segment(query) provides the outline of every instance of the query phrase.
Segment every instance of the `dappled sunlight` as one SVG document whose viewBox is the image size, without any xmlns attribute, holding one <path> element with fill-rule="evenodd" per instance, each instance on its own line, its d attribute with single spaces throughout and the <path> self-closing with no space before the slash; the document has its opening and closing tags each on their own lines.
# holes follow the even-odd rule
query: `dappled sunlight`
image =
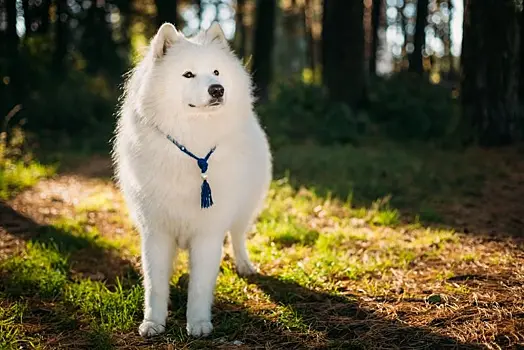
<svg viewBox="0 0 524 350">
<path fill-rule="evenodd" d="M 400 335 L 399 331 L 413 333 L 412 345 L 420 339 L 427 343 L 490 343 L 497 334 L 496 328 L 488 328 L 481 334 L 476 333 L 481 313 L 484 324 L 504 326 L 505 332 L 516 332 L 519 320 L 510 315 L 520 312 L 524 271 L 521 250 L 513 242 L 488 240 L 442 228 L 426 226 L 423 221 L 405 221 L 394 206 L 394 198 L 387 195 L 366 203 L 361 191 L 342 200 L 338 192 L 331 192 L 318 186 L 296 185 L 302 173 L 296 173 L 292 167 L 286 176 L 273 181 L 264 209 L 249 235 L 249 251 L 261 275 L 246 279 L 237 276 L 230 243 L 225 244 L 224 257 L 217 285 L 214 312 L 216 332 L 210 340 L 197 341 L 202 345 L 239 342 L 253 345 L 269 334 L 280 334 L 271 342 L 278 347 L 285 342 L 299 346 L 323 347 L 329 344 L 368 346 Z M 7 308 L 3 315 L 4 342 L 12 341 L 17 333 L 27 339 L 36 334 L 35 342 L 48 343 L 53 333 L 32 330 L 25 325 L 37 322 L 38 306 L 54 301 L 54 311 L 48 318 L 40 319 L 40 329 L 47 324 L 62 332 L 67 332 L 73 321 L 83 330 L 75 336 L 79 343 L 101 346 L 123 343 L 120 332 L 127 334 L 126 344 L 149 344 L 139 337 L 134 333 L 142 312 L 142 288 L 140 283 L 139 238 L 129 221 L 121 195 L 110 179 L 76 174 L 72 168 L 66 174 L 42 181 L 9 201 L 11 207 L 26 215 L 26 219 L 11 217 L 5 229 L 13 238 L 27 242 L 24 248 L 9 252 L 0 260 L 0 276 L 3 282 L 0 294 Z M 167 333 L 163 341 L 186 345 L 192 342 L 181 330 L 185 325 L 185 308 L 187 288 L 188 256 L 185 252 L 179 256 L 172 282 L 172 304 Z M 368 166 L 368 175 L 377 153 L 371 150 L 351 151 L 355 166 Z M 21 313 L 16 297 L 26 295 L 26 309 Z M 90 170 L 87 174 L 99 173 L 89 161 L 84 162 Z M 509 295 L 497 283 L 501 280 L 513 293 Z M 496 309 L 491 309 L 490 304 L 507 299 Z M 453 323 L 454 327 L 441 328 L 438 322 Z M 505 321 L 500 324 L 500 315 L 506 315 Z M 22 224 L 23 220 L 33 222 L 29 226 Z M 413 164 L 407 157 L 405 164 Z"/>
<path fill-rule="evenodd" d="M 0 1 L 0 302 L 0 349 L 327 349 L 503 349 L 524 345 L 524 145 L 524 94 L 522 1 L 502 0 L 503 6 L 491 6 L 489 1 L 439 0 L 369 0 L 357 1 L 297 0 L 56 0 Z M 151 303 L 152 316 L 145 314 L 140 237 L 116 182 L 111 150 L 130 151 L 116 136 L 124 131 L 134 149 L 129 156 L 143 157 L 144 145 L 157 147 L 149 128 L 156 125 L 195 151 L 213 141 L 219 152 L 208 161 L 225 163 L 246 155 L 256 162 L 256 154 L 234 142 L 237 136 L 250 145 L 249 132 L 234 114 L 241 109 L 258 121 L 271 151 L 273 178 L 263 208 L 247 232 L 247 248 L 253 267 L 241 257 L 239 272 L 258 272 L 248 277 L 239 277 L 230 235 L 225 236 L 212 309 L 212 333 L 203 339 L 188 336 L 187 321 L 190 333 L 211 330 L 205 318 L 188 316 L 189 251 L 178 252 L 169 285 L 170 297 L 165 333 L 147 339 L 139 335 L 139 324 L 145 318 L 146 333 L 160 331 L 154 297 Z M 225 88 L 224 111 L 210 114 L 190 101 L 198 94 L 213 102 L 216 83 Z M 204 174 L 200 197 L 207 199 L 210 186 L 220 194 L 247 189 L 220 187 L 215 177 Z M 197 49 L 214 57 L 187 55 L 182 51 Z M 180 36 L 200 35 L 190 45 Z M 163 266 L 152 266 L 153 275 L 162 275 Z M 129 129 L 120 118 L 133 121 Z"/>
<path fill-rule="evenodd" d="M 56 170 L 56 166 L 42 164 L 32 158 L 31 154 L 24 152 L 22 146 L 24 145 L 25 135 L 19 128 L 14 128 L 9 135 L 4 131 L 0 131 L 0 200 L 4 200 L 23 190 L 36 184 L 40 179 L 48 177 L 54 174 Z M 15 115 L 19 111 L 20 106 L 16 106 L 13 110 Z M 13 116 L 8 114 L 6 117 L 6 122 Z"/>
<path fill-rule="evenodd" d="M 426 145 L 416 144 L 412 147 L 382 142 L 372 146 L 324 146 L 306 145 L 283 147 L 275 151 L 275 171 L 278 176 L 286 176 L 293 189 L 307 188 L 321 196 L 347 204 L 352 209 L 339 212 L 339 216 L 346 216 L 349 212 L 355 218 L 361 218 L 388 226 L 394 225 L 399 222 L 418 224 L 438 228 L 449 228 L 456 231 L 479 235 L 506 235 L 521 236 L 524 225 L 521 218 L 524 211 L 521 199 L 523 195 L 524 165 L 521 155 L 517 151 L 509 149 L 487 150 L 473 148 L 463 152 L 444 151 Z"/>
</svg>

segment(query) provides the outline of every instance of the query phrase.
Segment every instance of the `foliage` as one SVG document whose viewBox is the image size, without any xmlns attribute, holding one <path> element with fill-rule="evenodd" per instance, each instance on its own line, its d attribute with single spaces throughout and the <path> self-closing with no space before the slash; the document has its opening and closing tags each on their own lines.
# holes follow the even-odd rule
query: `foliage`
<svg viewBox="0 0 524 350">
<path fill-rule="evenodd" d="M 41 164 L 33 159 L 31 153 L 23 152 L 24 142 L 24 133 L 18 128 L 13 128 L 9 136 L 6 132 L 0 132 L 0 199 L 5 199 L 13 195 L 17 192 L 33 185 L 41 178 L 51 175 L 54 171 L 54 167 Z"/>
<path fill-rule="evenodd" d="M 419 215 L 425 221 L 439 221 L 438 215 L 434 210 L 433 205 L 448 198 L 477 198 L 481 195 L 483 186 L 486 180 L 484 156 L 473 151 L 463 153 L 454 153 L 431 148 L 421 143 L 414 143 L 409 147 L 383 141 L 372 146 L 363 144 L 358 146 L 345 145 L 339 146 L 296 145 L 283 147 L 274 152 L 274 172 L 280 176 L 288 174 L 291 184 L 306 184 L 316 190 L 319 194 L 332 196 L 349 201 L 354 205 L 367 208 L 380 207 L 382 218 L 375 218 L 374 221 L 391 223 L 397 221 L 398 217 L 393 208 L 410 208 L 414 216 Z"/>
<path fill-rule="evenodd" d="M 45 88 L 32 91 L 27 100 L 25 109 L 22 115 L 27 117 L 26 129 L 31 130 L 59 130 L 79 135 L 88 130 L 92 132 L 101 129 L 107 133 L 112 124 L 117 98 L 116 89 L 109 88 L 109 82 L 100 76 L 91 78 L 81 73 L 75 73 L 64 79 L 50 78 Z"/>
<path fill-rule="evenodd" d="M 46 68 L 44 64 L 39 64 L 36 57 L 28 56 L 22 58 L 29 68 L 21 73 L 25 76 L 25 80 L 32 82 L 21 87 L 22 95 L 11 94 L 7 88 L 0 88 L 0 98 L 4 98 L 6 107 L 21 106 L 21 109 L 13 119 L 13 122 L 23 123 L 25 129 L 42 135 L 47 130 L 58 130 L 73 135 L 80 135 L 102 130 L 107 133 L 112 125 L 118 94 L 118 85 L 113 78 L 100 74 L 89 74 L 80 68 L 71 71 L 66 75 L 59 74 Z M 8 112 L 4 110 L 0 112 Z"/>
<path fill-rule="evenodd" d="M 268 103 L 257 108 L 263 124 L 266 128 L 273 145 L 276 146 L 291 142 L 310 140 L 321 144 L 348 143 L 356 142 L 358 136 L 366 130 L 367 123 L 360 115 L 356 115 L 349 107 L 341 103 L 332 103 L 328 98 L 324 89 L 315 85 L 296 83 L 283 83 L 276 86 L 272 97 Z"/>
<path fill-rule="evenodd" d="M 458 109 L 458 103 L 452 97 L 451 91 L 444 87 L 432 84 L 418 75 L 409 73 L 400 73 L 387 78 L 375 78 L 371 80 L 369 91 L 369 111 L 370 119 L 377 123 L 386 134 L 397 139 L 412 139 L 425 140 L 446 137 L 454 131 L 459 116 Z"/>
<path fill-rule="evenodd" d="M 334 103 L 329 100 L 324 89 L 318 85 L 299 83 L 284 83 L 276 85 L 272 97 L 268 103 L 258 107 L 258 112 L 274 146 L 297 142 L 312 141 L 322 144 L 355 143 L 363 136 L 373 136 L 386 137 L 399 140 L 418 140 L 443 139 L 454 136 L 459 117 L 458 103 L 453 99 L 451 91 L 445 87 L 432 84 L 417 75 L 406 73 L 400 73 L 387 78 L 373 78 L 369 85 L 369 99 L 367 107 L 355 112 L 342 103 Z"/>
<path fill-rule="evenodd" d="M 108 140 L 112 128 L 121 79 L 119 70 L 114 69 L 109 72 L 101 71 L 97 72 L 89 71 L 89 63 L 78 53 L 72 54 L 68 61 L 68 69 L 64 71 L 51 65 L 52 53 L 50 49 L 52 42 L 48 37 L 31 37 L 25 41 L 18 54 L 16 65 L 17 71 L 16 76 L 6 79 L 10 84 L 0 84 L 0 99 L 2 103 L 0 113 L 7 113 L 15 106 L 21 106 L 20 111 L 12 118 L 11 123 L 24 124 L 24 129 L 42 136 L 49 130 L 59 131 L 72 136 L 79 137 L 96 132 L 97 134 L 104 133 Z M 2 65 L 0 60 L 0 76 L 9 76 L 10 72 L 6 69 L 8 65 Z"/>
</svg>

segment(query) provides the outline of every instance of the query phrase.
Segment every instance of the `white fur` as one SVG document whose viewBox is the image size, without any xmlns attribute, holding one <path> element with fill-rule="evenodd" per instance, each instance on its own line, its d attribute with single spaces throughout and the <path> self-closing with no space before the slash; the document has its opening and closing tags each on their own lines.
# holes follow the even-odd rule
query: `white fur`
<svg viewBox="0 0 524 350">
<path fill-rule="evenodd" d="M 252 107 L 251 79 L 239 61 L 230 50 L 218 24 L 193 38 L 185 38 L 170 24 L 164 24 L 155 36 L 145 57 L 130 74 L 127 81 L 114 142 L 113 156 L 117 179 L 133 220 L 141 234 L 145 297 L 144 319 L 138 330 L 142 336 L 151 336 L 164 332 L 169 296 L 169 282 L 177 249 L 189 249 L 190 261 L 190 277 L 187 312 L 187 333 L 194 336 L 208 335 L 212 330 L 211 309 L 215 285 L 221 259 L 222 247 L 226 232 L 230 231 L 238 274 L 244 275 L 256 273 L 246 250 L 245 235 L 261 208 L 271 180 L 271 157 L 267 140 Z M 216 149 L 209 161 L 208 180 L 211 187 L 214 206 L 204 209 L 200 208 L 200 192 L 202 181 L 197 163 L 167 140 L 155 127 L 170 135 L 196 155 L 202 157 L 215 145 Z M 210 97 L 207 90 L 210 84 L 221 84 L 225 87 L 224 103 L 217 107 L 205 106 Z M 190 80 L 182 76 L 188 70 L 196 76 Z"/>
</svg>

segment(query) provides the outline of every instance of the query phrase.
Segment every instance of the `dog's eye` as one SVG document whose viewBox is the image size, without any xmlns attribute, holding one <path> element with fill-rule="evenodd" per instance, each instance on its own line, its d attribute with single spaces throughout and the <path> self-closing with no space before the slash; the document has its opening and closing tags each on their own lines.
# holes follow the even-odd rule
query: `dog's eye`
<svg viewBox="0 0 524 350">
<path fill-rule="evenodd" d="M 188 78 L 194 78 L 195 76 L 192 72 L 188 71 L 184 73 L 183 76 L 183 77 Z"/>
<path fill-rule="evenodd" d="M 219 71 L 218 70 L 214 70 L 213 74 L 214 72 L 214 75 L 219 76 Z"/>
</svg>

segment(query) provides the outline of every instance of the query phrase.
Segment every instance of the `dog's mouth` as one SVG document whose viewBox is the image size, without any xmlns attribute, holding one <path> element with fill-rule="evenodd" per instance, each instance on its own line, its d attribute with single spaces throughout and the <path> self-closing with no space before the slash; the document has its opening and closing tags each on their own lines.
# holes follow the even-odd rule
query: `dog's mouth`
<svg viewBox="0 0 524 350">
<path fill-rule="evenodd" d="M 198 106 L 197 106 L 193 104 L 187 104 L 192 108 L 201 108 L 216 107 L 221 106 L 223 103 L 223 98 L 213 98 L 209 100 L 209 101 L 206 105 Z"/>
</svg>

